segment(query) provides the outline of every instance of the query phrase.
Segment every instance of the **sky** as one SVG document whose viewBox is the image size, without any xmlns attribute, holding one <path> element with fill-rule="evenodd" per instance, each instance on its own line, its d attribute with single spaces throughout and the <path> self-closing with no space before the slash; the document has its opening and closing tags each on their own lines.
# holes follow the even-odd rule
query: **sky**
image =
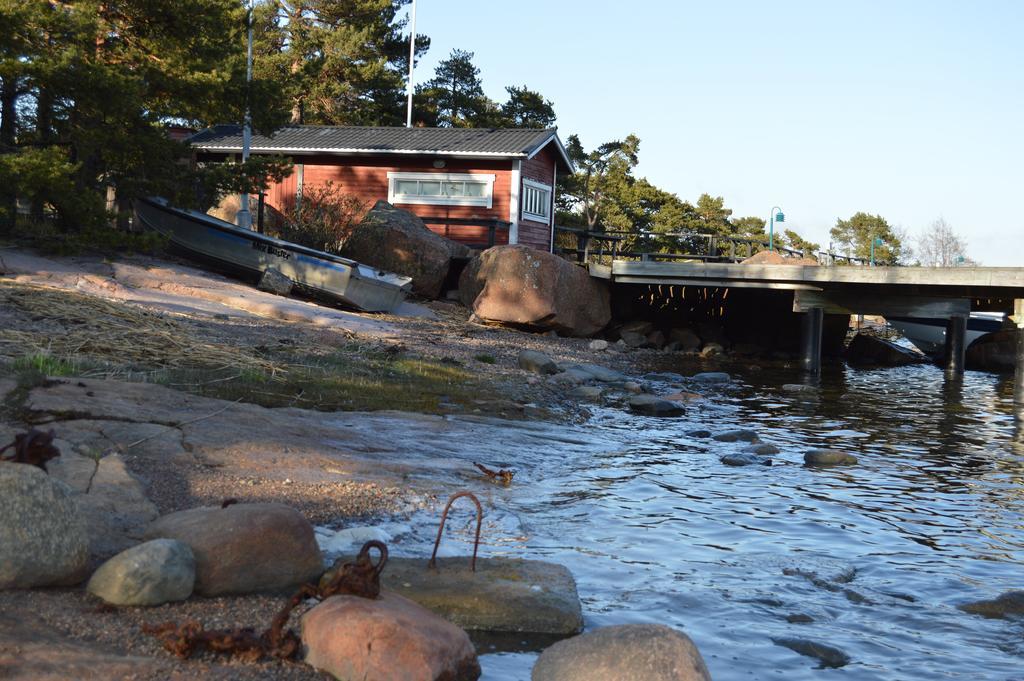
<svg viewBox="0 0 1024 681">
<path fill-rule="evenodd" d="M 553 101 L 562 139 L 578 133 L 586 149 L 634 133 L 641 139 L 638 175 L 692 203 L 703 192 L 723 197 L 736 216 L 756 215 L 767 219 L 773 206 L 783 208 L 787 226 L 826 247 L 835 221 L 861 211 L 878 214 L 913 236 L 941 217 L 968 242 L 967 255 L 989 266 L 1024 266 L 1024 209 L 1016 205 L 1024 190 L 1024 1 L 862 0 L 855 2 L 740 1 L 694 2 L 547 0 L 417 0 L 417 32 L 431 37 L 431 49 L 417 67 L 416 81 L 429 80 L 437 63 L 456 48 L 474 52 L 487 95 L 501 102 L 507 85 L 526 85 Z"/>
</svg>

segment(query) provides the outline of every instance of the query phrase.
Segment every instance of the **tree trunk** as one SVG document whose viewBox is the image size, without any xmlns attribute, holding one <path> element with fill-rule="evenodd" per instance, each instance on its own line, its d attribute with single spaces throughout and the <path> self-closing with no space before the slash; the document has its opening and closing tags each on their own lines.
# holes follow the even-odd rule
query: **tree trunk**
<svg viewBox="0 0 1024 681">
<path fill-rule="evenodd" d="M 18 82 L 16 77 L 12 76 L 0 77 L 0 126 L 0 153 L 5 154 L 16 152 L 16 124 L 18 89 Z M 2 186 L 0 190 L 0 229 L 12 230 L 15 225 L 17 210 L 17 196 L 13 186 Z"/>
<path fill-rule="evenodd" d="M 48 88 L 40 87 L 37 100 L 37 140 L 42 147 L 49 147 L 53 140 L 52 129 L 52 116 L 54 101 L 52 94 Z M 44 203 L 41 197 L 37 197 L 32 201 L 31 212 L 31 218 L 33 222 L 40 223 L 44 220 Z"/>
</svg>

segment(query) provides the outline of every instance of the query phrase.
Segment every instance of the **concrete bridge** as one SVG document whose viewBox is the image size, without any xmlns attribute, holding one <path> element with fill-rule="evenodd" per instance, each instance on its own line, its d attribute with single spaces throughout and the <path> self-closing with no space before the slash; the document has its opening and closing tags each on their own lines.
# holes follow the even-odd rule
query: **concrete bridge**
<svg viewBox="0 0 1024 681">
<path fill-rule="evenodd" d="M 1024 268 L 959 267 L 955 268 L 895 267 L 836 267 L 775 264 L 731 264 L 725 263 L 614 259 L 609 262 L 588 264 L 591 275 L 618 284 L 679 285 L 734 288 L 751 288 L 793 291 L 793 311 L 804 313 L 801 349 L 802 367 L 813 373 L 820 372 L 822 323 L 824 313 L 878 315 L 886 317 L 938 318 L 947 320 L 945 364 L 947 371 L 956 374 L 964 370 L 966 323 L 974 302 L 981 300 L 993 301 L 986 309 L 1011 313 L 1018 329 L 1016 393 L 1018 401 L 1024 402 Z"/>
</svg>

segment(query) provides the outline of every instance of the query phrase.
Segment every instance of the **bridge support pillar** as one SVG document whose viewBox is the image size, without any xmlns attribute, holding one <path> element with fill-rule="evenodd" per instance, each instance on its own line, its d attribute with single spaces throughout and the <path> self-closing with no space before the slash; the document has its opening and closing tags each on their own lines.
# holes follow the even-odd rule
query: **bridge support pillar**
<svg viewBox="0 0 1024 681">
<path fill-rule="evenodd" d="M 1013 320 L 1015 324 L 1017 338 L 1014 386 L 1014 402 L 1019 405 L 1024 405 L 1024 299 L 1017 299 L 1015 302 Z"/>
<path fill-rule="evenodd" d="M 824 311 L 822 307 L 812 307 L 805 312 L 802 322 L 801 355 L 801 364 L 804 371 L 817 375 L 821 373 L 821 357 Z"/>
<path fill-rule="evenodd" d="M 952 315 L 947 322 L 945 345 L 945 370 L 948 375 L 957 375 L 963 373 L 965 364 L 967 315 Z"/>
</svg>

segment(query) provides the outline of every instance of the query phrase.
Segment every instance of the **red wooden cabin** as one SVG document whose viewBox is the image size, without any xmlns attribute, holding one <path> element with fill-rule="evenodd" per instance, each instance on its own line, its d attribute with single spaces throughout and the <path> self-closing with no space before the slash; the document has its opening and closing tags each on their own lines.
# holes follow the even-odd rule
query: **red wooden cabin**
<svg viewBox="0 0 1024 681">
<path fill-rule="evenodd" d="M 486 244 L 491 234 L 495 243 L 525 244 L 549 252 L 552 248 L 556 177 L 559 172 L 572 172 L 572 165 L 555 129 L 394 128 L 335 126 L 286 126 L 271 136 L 252 135 L 251 154 L 280 154 L 292 158 L 295 167 L 290 177 L 268 188 L 266 203 L 279 211 L 286 211 L 307 187 L 329 181 L 370 206 L 382 199 L 421 216 L 434 232 L 471 245 Z M 199 161 L 230 161 L 242 152 L 241 126 L 220 125 L 197 133 L 189 139 Z"/>
</svg>

